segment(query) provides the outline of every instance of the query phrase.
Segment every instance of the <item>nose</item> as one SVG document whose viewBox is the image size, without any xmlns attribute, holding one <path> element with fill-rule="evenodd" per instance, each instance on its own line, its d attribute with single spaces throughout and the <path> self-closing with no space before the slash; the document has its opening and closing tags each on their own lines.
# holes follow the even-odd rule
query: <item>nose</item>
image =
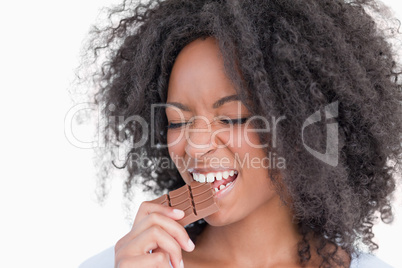
<svg viewBox="0 0 402 268">
<path fill-rule="evenodd" d="M 213 130 L 210 123 L 209 125 L 207 122 L 195 123 L 195 121 L 193 126 L 186 129 L 185 135 L 186 141 L 185 151 L 188 156 L 195 159 L 206 156 L 212 152 L 216 150 L 217 145 L 212 139 Z"/>
</svg>

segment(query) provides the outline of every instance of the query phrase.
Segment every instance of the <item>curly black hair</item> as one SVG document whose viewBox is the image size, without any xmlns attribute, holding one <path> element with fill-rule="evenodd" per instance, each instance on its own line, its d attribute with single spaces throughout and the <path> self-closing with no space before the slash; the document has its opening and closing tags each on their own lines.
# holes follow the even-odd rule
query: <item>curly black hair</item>
<svg viewBox="0 0 402 268">
<path fill-rule="evenodd" d="M 286 159 L 286 169 L 281 170 L 281 183 L 276 176 L 271 176 L 284 203 L 291 208 L 303 239 L 299 242 L 298 253 L 302 266 L 311 258 L 312 244 L 322 259 L 321 267 L 328 267 L 334 263 L 343 264 L 335 255 L 340 247 L 350 254 L 357 253 L 356 244 L 361 243 L 374 250 L 379 247 L 373 240 L 372 228 L 378 214 L 385 223 L 392 222 L 391 201 L 396 182 L 396 177 L 402 161 L 401 132 L 402 128 L 400 70 L 395 53 L 387 37 L 396 32 L 379 27 L 375 16 L 386 21 L 377 2 L 365 0 L 251 0 L 247 1 L 215 0 L 168 0 L 137 3 L 127 1 L 109 11 L 110 25 L 92 29 L 88 55 L 97 67 L 91 77 L 95 89 L 92 101 L 101 108 L 105 118 L 115 118 L 100 127 L 107 145 L 108 158 L 103 156 L 103 168 L 99 175 L 101 181 L 105 181 L 109 170 L 116 166 L 127 169 L 128 173 L 125 183 L 126 194 L 134 184 L 140 184 L 157 194 L 172 190 L 185 184 L 175 167 L 166 167 L 156 161 L 149 161 L 144 165 L 135 164 L 129 157 L 135 153 L 149 160 L 168 156 L 166 145 L 166 116 L 162 108 L 151 114 L 151 104 L 166 103 L 169 76 L 178 53 L 189 43 L 199 38 L 214 37 L 217 41 L 224 60 L 225 72 L 233 82 L 242 101 L 253 115 L 261 115 L 267 118 L 285 116 L 277 131 L 279 138 L 273 150 Z M 302 147 L 307 144 L 312 148 L 325 148 L 327 131 L 324 124 L 308 131 L 301 137 L 302 124 L 311 115 L 331 103 L 338 103 L 338 113 L 335 119 L 339 130 L 338 163 L 334 166 L 319 160 Z M 201 221 L 186 227 L 193 240 L 207 223 Z M 116 148 L 126 145 L 128 149 L 123 165 L 116 164 Z M 139 116 L 148 122 L 155 121 L 150 131 L 131 116 Z M 145 136 L 146 142 L 141 146 L 131 147 L 127 144 L 140 141 Z M 270 137 L 260 135 L 261 143 L 270 142 Z M 113 24 L 117 17 L 118 25 Z"/>
</svg>

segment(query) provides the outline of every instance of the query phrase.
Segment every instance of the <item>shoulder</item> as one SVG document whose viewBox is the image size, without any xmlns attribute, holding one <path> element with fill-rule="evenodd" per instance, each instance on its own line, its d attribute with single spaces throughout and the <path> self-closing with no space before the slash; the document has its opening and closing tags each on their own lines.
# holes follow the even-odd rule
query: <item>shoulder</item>
<svg viewBox="0 0 402 268">
<path fill-rule="evenodd" d="M 393 267 L 379 259 L 379 258 L 371 254 L 365 253 L 359 253 L 352 256 L 352 260 L 351 263 L 350 268 L 393 268 Z"/>
<path fill-rule="evenodd" d="M 82 263 L 79 267 L 80 268 L 113 268 L 114 266 L 114 247 L 111 247 L 107 249 L 88 259 Z"/>
</svg>

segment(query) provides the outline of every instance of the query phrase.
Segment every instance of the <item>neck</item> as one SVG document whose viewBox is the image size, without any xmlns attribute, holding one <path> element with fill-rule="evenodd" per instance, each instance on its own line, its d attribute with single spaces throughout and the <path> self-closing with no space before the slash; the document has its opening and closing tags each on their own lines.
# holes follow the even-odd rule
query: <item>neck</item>
<svg viewBox="0 0 402 268">
<path fill-rule="evenodd" d="M 292 221 L 292 216 L 288 208 L 281 204 L 279 198 L 265 204 L 240 221 L 224 226 L 212 226 L 208 225 L 198 239 L 196 248 L 202 249 L 204 253 L 208 255 L 208 259 L 215 258 L 220 262 L 224 258 L 231 258 L 223 261 L 227 263 L 233 262 L 244 266 L 242 267 L 255 267 L 259 266 L 270 267 L 279 264 L 294 265 L 298 263 L 297 248 L 297 244 L 300 239 L 296 226 Z"/>
</svg>

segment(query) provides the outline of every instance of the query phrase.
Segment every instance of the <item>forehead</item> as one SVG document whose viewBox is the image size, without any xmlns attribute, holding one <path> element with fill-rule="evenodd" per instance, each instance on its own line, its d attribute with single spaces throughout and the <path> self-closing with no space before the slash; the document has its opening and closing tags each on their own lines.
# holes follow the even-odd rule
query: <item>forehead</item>
<svg viewBox="0 0 402 268">
<path fill-rule="evenodd" d="M 230 95 L 237 94 L 230 80 L 225 74 L 223 60 L 219 48 L 215 39 L 210 37 L 204 40 L 198 39 L 187 45 L 179 54 L 173 66 L 169 81 L 168 92 L 168 101 L 174 101 L 187 102 L 191 101 L 204 102 L 209 102 Z"/>
</svg>

